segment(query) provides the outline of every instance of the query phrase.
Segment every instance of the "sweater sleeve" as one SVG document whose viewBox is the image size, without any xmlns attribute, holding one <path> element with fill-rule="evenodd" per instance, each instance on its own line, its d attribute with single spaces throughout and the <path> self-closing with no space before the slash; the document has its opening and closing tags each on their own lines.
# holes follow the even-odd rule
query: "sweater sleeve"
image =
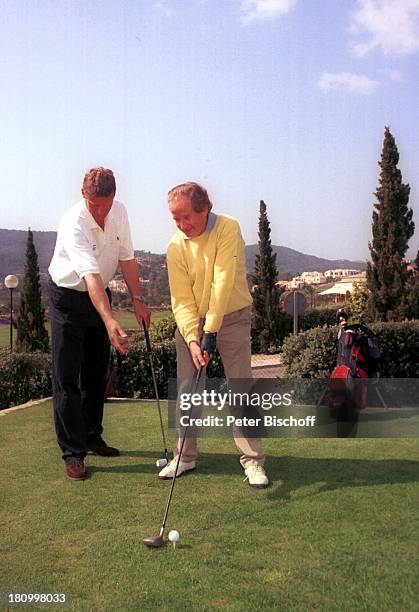
<svg viewBox="0 0 419 612">
<path fill-rule="evenodd" d="M 187 344 L 192 341 L 199 341 L 199 317 L 198 310 L 192 288 L 191 280 L 184 262 L 179 248 L 174 244 L 170 244 L 167 251 L 167 259 L 169 282 L 170 287 L 172 308 L 179 331 Z"/>
<path fill-rule="evenodd" d="M 240 229 L 237 221 L 232 220 L 223 227 L 217 245 L 217 249 L 214 264 L 214 272 L 208 311 L 205 318 L 204 332 L 218 332 L 221 326 L 233 287 L 235 281 L 238 251 L 240 245 L 241 237 Z"/>
</svg>

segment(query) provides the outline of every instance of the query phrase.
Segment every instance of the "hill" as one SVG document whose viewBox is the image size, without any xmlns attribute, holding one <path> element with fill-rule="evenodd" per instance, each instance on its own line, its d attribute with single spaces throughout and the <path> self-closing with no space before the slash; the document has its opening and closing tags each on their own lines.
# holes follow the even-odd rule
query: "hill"
<svg viewBox="0 0 419 612">
<path fill-rule="evenodd" d="M 365 262 L 341 259 L 331 260 L 320 258 L 302 253 L 284 246 L 273 246 L 273 250 L 277 255 L 277 264 L 280 277 L 284 277 L 288 274 L 292 275 L 311 270 L 323 271 L 333 268 L 350 268 L 365 269 Z M 19 274 L 23 273 L 27 235 L 27 231 L 0 229 L 0 283 L 7 274 L 15 273 Z M 38 255 L 40 271 L 46 272 L 53 254 L 57 232 L 47 231 L 33 231 L 34 241 Z M 246 259 L 248 270 L 253 270 L 255 256 L 258 251 L 258 245 L 247 245 L 246 250 Z M 136 256 L 145 256 L 161 264 L 163 256 L 142 251 L 136 251 Z"/>
<path fill-rule="evenodd" d="M 19 274 L 23 273 L 24 269 L 27 235 L 27 231 L 16 230 L 0 229 L 0 282 L 2 282 L 5 276 L 9 274 Z M 56 237 L 56 232 L 50 231 L 34 231 L 33 233 L 35 246 L 38 256 L 40 271 L 46 272 L 52 257 L 55 245 Z"/>
<path fill-rule="evenodd" d="M 276 260 L 279 276 L 279 278 L 284 278 L 288 275 L 294 276 L 300 274 L 304 271 L 315 271 L 324 272 L 330 269 L 335 269 L 346 268 L 364 270 L 366 269 L 366 262 L 360 261 L 354 261 L 343 259 L 330 260 L 303 253 L 284 246 L 276 246 L 272 245 L 272 249 L 277 255 Z M 258 245 L 255 244 L 246 246 L 246 262 L 248 270 L 253 270 L 255 257 L 258 252 Z"/>
</svg>

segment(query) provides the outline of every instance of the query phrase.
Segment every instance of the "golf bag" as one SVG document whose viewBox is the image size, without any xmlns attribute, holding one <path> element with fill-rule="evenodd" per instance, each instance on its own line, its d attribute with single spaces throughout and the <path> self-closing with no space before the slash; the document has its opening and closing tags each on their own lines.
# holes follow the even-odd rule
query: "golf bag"
<svg viewBox="0 0 419 612">
<path fill-rule="evenodd" d="M 364 409 L 367 403 L 367 390 L 366 379 L 378 378 L 380 353 L 377 338 L 369 328 L 363 324 L 345 324 L 341 328 L 338 338 L 338 352 L 337 365 L 332 372 L 331 376 L 329 396 L 329 404 L 332 409 L 339 409 L 345 406 L 349 411 Z"/>
</svg>

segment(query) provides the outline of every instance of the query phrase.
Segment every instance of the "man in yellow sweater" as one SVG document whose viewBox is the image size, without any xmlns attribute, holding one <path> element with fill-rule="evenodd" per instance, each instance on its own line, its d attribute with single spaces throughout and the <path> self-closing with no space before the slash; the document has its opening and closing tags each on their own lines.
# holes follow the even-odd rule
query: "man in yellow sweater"
<svg viewBox="0 0 419 612">
<path fill-rule="evenodd" d="M 169 208 L 178 230 L 168 245 L 167 258 L 172 307 L 176 322 L 177 377 L 181 381 L 193 380 L 198 366 L 206 366 L 217 348 L 223 361 L 226 377 L 230 379 L 252 379 L 250 330 L 252 299 L 247 286 L 245 259 L 245 247 L 238 222 L 232 217 L 211 212 L 212 204 L 205 189 L 195 183 L 190 182 L 176 186 L 168 194 Z M 263 467 L 265 458 L 261 451 L 261 438 L 248 438 L 235 436 L 236 445 L 240 453 L 240 461 L 250 486 L 261 488 L 268 486 L 269 482 Z M 186 437 L 177 475 L 195 469 L 198 452 L 196 437 Z M 173 478 L 180 444 L 179 440 L 174 459 L 159 472 L 161 479 Z"/>
</svg>

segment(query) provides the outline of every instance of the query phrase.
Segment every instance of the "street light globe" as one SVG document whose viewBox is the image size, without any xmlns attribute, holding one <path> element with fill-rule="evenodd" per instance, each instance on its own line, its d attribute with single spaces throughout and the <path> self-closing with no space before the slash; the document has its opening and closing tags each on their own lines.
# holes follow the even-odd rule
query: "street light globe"
<svg viewBox="0 0 419 612">
<path fill-rule="evenodd" d="M 19 282 L 18 278 L 14 275 L 9 275 L 5 277 L 4 283 L 7 289 L 14 289 L 18 286 Z"/>
</svg>

